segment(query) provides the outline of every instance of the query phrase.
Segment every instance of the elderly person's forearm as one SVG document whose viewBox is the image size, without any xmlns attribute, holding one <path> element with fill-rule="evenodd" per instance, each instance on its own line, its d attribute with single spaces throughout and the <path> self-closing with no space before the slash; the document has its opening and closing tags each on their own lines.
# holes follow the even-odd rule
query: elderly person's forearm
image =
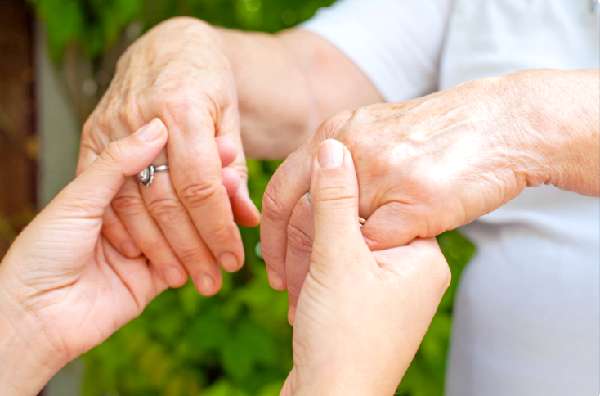
<svg viewBox="0 0 600 396">
<path fill-rule="evenodd" d="M 294 29 L 275 34 L 244 32 L 220 29 L 224 51 L 232 64 L 239 100 L 242 136 L 247 155 L 254 158 L 273 159 L 284 158 L 308 138 L 325 119 L 342 110 L 381 101 L 381 96 L 356 65 L 330 43 L 316 34 L 300 29 Z"/>
<path fill-rule="evenodd" d="M 520 170 L 530 186 L 542 183 L 551 184 L 560 188 L 588 195 L 600 195 L 600 70 L 561 71 L 551 70 L 536 70 L 512 74 L 508 79 L 514 83 L 507 89 L 515 89 L 519 94 L 512 97 L 522 98 L 514 104 L 512 118 L 517 126 L 529 139 L 515 139 L 506 143 L 510 146 L 520 146 L 524 153 Z"/>
</svg>

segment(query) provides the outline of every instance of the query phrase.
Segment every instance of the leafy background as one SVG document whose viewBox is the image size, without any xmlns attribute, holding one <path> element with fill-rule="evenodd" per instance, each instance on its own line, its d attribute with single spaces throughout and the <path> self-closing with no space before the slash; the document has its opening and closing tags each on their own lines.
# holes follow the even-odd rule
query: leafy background
<svg viewBox="0 0 600 396">
<path fill-rule="evenodd" d="M 215 297 L 209 299 L 199 296 L 191 285 L 164 293 L 151 304 L 142 316 L 117 333 L 104 344 L 85 355 L 83 394 L 90 396 L 113 395 L 190 395 L 199 394 L 211 396 L 277 395 L 291 364 L 291 330 L 286 321 L 287 295 L 272 291 L 268 286 L 263 263 L 257 253 L 258 229 L 243 229 L 242 233 L 247 254 L 246 266 L 240 273 L 225 276 L 223 290 Z M 158 22 L 176 15 L 193 15 L 214 24 L 239 29 L 273 32 L 293 26 L 313 15 L 319 7 L 331 4 L 332 0 L 30 0 L 30 4 L 45 25 L 48 48 L 58 70 L 62 72 L 64 85 L 77 115 L 83 122 L 109 83 L 116 59 L 131 41 Z M 439 241 L 452 269 L 453 281 L 413 363 L 398 390 L 398 395 L 423 396 L 442 395 L 447 350 L 452 316 L 452 302 L 457 281 L 463 268 L 474 252 L 474 246 L 457 232 L 450 232 L 439 237 Z M 250 160 L 250 191 L 255 202 L 260 203 L 265 186 L 278 163 Z"/>
</svg>

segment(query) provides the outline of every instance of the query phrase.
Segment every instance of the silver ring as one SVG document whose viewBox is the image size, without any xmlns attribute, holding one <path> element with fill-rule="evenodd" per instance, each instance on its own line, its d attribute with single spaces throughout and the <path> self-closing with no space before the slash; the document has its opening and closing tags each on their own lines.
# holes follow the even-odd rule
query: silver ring
<svg viewBox="0 0 600 396">
<path fill-rule="evenodd" d="M 168 172 L 169 168 L 167 164 L 161 165 L 150 165 L 146 168 L 139 172 L 137 176 L 137 181 L 146 187 L 149 187 L 152 183 L 154 179 L 155 173 L 160 172 Z"/>
</svg>

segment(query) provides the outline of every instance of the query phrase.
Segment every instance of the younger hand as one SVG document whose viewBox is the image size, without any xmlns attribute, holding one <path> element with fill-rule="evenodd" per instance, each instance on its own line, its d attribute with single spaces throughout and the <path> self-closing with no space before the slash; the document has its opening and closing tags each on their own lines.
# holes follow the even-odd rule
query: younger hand
<svg viewBox="0 0 600 396">
<path fill-rule="evenodd" d="M 300 294 L 294 325 L 293 346 L 294 366 L 284 386 L 282 395 L 392 395 L 410 363 L 449 283 L 450 273 L 445 260 L 434 239 L 416 240 L 409 245 L 371 252 L 365 243 L 359 225 L 357 179 L 350 152 L 338 141 L 329 138 L 319 146 L 318 160 L 313 163 L 311 192 L 315 227 L 315 236 L 310 262 L 310 268 Z"/>
<path fill-rule="evenodd" d="M 109 144 L 99 157 L 43 210 L 18 238 L 0 265 L 0 352 L 3 362 L 0 369 L 0 387 L 2 395 L 35 395 L 63 365 L 103 341 L 123 325 L 137 316 L 154 297 L 166 288 L 166 283 L 145 258 L 130 259 L 115 250 L 101 234 L 103 214 L 127 178 L 143 169 L 156 157 L 167 141 L 167 128 L 158 120 L 154 120 L 133 135 Z"/>
</svg>

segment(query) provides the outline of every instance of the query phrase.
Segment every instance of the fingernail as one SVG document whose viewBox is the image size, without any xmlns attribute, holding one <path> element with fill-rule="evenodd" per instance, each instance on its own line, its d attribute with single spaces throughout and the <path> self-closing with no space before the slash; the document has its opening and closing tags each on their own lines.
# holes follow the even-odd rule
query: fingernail
<svg viewBox="0 0 600 396">
<path fill-rule="evenodd" d="M 133 258 L 137 257 L 141 255 L 141 251 L 139 249 L 134 243 L 130 242 L 126 242 L 121 245 L 121 249 L 123 253 L 127 256 L 131 258 Z"/>
<path fill-rule="evenodd" d="M 213 279 L 210 275 L 206 274 L 202 274 L 198 283 L 198 284 L 201 290 L 200 291 L 205 294 L 212 294 L 213 292 L 214 284 L 215 284 Z"/>
<path fill-rule="evenodd" d="M 163 123 L 159 119 L 155 118 L 151 122 L 140 129 L 137 133 L 137 137 L 142 140 L 149 142 L 153 141 L 160 137 L 162 134 Z"/>
<path fill-rule="evenodd" d="M 341 167 L 343 163 L 344 153 L 344 148 L 342 144 L 338 141 L 334 139 L 326 139 L 320 146 L 318 156 L 318 160 L 321 167 L 327 169 L 332 169 Z"/>
<path fill-rule="evenodd" d="M 178 287 L 182 285 L 185 281 L 186 276 L 180 268 L 173 266 L 172 267 L 168 267 L 164 270 L 163 275 L 167 283 L 171 287 Z"/>
<path fill-rule="evenodd" d="M 219 260 L 222 267 L 224 269 L 229 272 L 233 272 L 238 270 L 240 266 L 237 258 L 234 254 L 227 252 L 221 255 Z"/>
<path fill-rule="evenodd" d="M 268 271 L 268 279 L 270 286 L 274 289 L 280 291 L 284 291 L 285 287 L 283 280 L 279 275 L 272 271 Z"/>
</svg>

